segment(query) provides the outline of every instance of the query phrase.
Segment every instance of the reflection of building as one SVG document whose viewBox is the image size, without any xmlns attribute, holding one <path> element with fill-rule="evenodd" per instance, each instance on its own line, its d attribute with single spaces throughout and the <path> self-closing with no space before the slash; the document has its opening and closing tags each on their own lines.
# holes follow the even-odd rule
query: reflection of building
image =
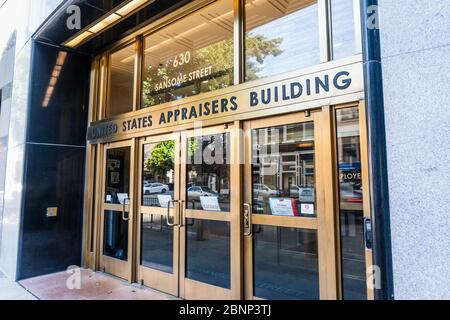
<svg viewBox="0 0 450 320">
<path fill-rule="evenodd" d="M 273 187 L 277 190 L 285 190 L 288 195 L 293 186 L 300 187 L 305 187 L 314 186 L 314 135 L 312 126 L 306 124 L 300 130 L 295 126 L 284 126 L 274 129 L 267 129 L 258 131 L 258 136 L 254 135 L 253 139 L 259 142 L 253 146 L 258 150 L 255 153 L 256 158 L 253 159 L 253 173 L 259 176 L 253 183 L 265 184 Z M 293 135 L 300 132 L 302 136 Z"/>
</svg>

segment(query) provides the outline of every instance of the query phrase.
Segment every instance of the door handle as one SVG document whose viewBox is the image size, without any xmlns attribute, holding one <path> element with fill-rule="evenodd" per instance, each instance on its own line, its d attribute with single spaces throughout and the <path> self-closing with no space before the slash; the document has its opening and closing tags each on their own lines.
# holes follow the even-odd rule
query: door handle
<svg viewBox="0 0 450 320">
<path fill-rule="evenodd" d="M 128 216 L 127 218 L 125 215 L 127 202 L 127 200 L 129 205 L 130 203 L 131 198 L 130 200 L 130 198 L 126 198 L 126 200 L 125 198 L 123 202 L 122 219 L 124 221 L 128 221 L 130 220 Z"/>
<path fill-rule="evenodd" d="M 167 209 L 167 225 L 171 227 L 175 226 L 176 224 L 174 220 L 174 222 L 170 222 L 170 210 L 172 202 L 174 204 L 179 202 L 179 200 L 170 200 L 169 202 L 168 200 Z M 175 206 L 173 208 L 175 211 Z"/>
<path fill-rule="evenodd" d="M 243 204 L 244 210 L 244 236 L 250 236 L 252 233 L 251 211 L 251 207 L 250 204 L 246 203 Z"/>
<path fill-rule="evenodd" d="M 180 200 L 178 201 L 180 206 L 179 207 L 179 226 L 181 227 L 185 225 L 184 220 L 185 215 L 184 213 L 185 207 L 183 206 L 184 202 L 183 200 Z"/>
<path fill-rule="evenodd" d="M 364 232 L 365 246 L 366 250 L 372 250 L 373 246 L 373 239 L 372 241 L 373 235 L 372 226 L 372 222 L 371 218 L 364 218 L 363 222 L 364 224 Z"/>
</svg>

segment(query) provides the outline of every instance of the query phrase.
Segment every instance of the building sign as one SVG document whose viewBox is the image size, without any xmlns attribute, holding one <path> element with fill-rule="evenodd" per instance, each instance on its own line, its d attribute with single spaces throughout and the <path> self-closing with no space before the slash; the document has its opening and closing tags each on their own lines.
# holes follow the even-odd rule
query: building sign
<svg viewBox="0 0 450 320">
<path fill-rule="evenodd" d="M 251 118 L 253 112 L 280 107 L 295 105 L 296 111 L 329 104 L 331 98 L 363 92 L 362 63 L 355 63 L 345 66 L 321 71 L 314 73 L 297 75 L 290 73 L 286 79 L 281 79 L 275 82 L 265 79 L 239 85 L 195 96 L 126 114 L 112 120 L 100 121 L 92 124 L 88 130 L 88 140 L 92 143 L 111 141 L 118 138 L 126 138 L 146 133 L 150 130 L 181 125 L 206 120 L 211 120 L 217 118 L 222 118 L 224 122 L 234 120 L 238 115 L 240 120 Z"/>
</svg>

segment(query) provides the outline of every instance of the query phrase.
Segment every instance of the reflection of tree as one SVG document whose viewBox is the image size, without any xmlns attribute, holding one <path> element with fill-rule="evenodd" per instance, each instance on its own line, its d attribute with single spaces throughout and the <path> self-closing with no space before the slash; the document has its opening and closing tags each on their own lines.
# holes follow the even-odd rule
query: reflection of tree
<svg viewBox="0 0 450 320">
<path fill-rule="evenodd" d="M 233 69 L 234 65 L 233 54 L 233 39 L 227 39 L 198 50 L 193 53 L 191 61 L 183 66 L 174 67 L 172 59 L 165 62 L 157 66 L 149 65 L 146 71 L 146 77 L 143 83 L 143 106 L 150 106 L 197 94 L 201 92 L 213 91 L 233 84 Z M 283 40 L 282 38 L 267 39 L 264 35 L 248 35 L 246 38 L 246 80 L 253 80 L 258 78 L 257 73 L 261 70 L 260 66 L 268 56 L 277 56 L 283 52 L 279 47 Z M 155 91 L 155 85 L 167 79 L 172 79 L 193 71 L 208 67 L 212 66 L 213 70 L 212 74 L 206 77 L 189 81 L 171 88 Z M 202 84 L 206 79 L 208 82 Z"/>
<path fill-rule="evenodd" d="M 196 172 L 196 177 L 191 179 L 188 183 L 193 184 L 208 186 L 209 178 L 213 177 L 217 178 L 213 189 L 220 191 L 222 182 L 227 190 L 229 187 L 229 159 L 226 157 L 230 155 L 229 144 L 230 135 L 222 134 L 218 134 L 216 135 L 206 136 L 193 138 L 190 140 L 193 147 L 190 156 L 190 161 L 187 170 L 190 171 Z"/>
<path fill-rule="evenodd" d="M 253 35 L 246 38 L 246 80 L 249 81 L 258 79 L 257 73 L 262 70 L 260 66 L 264 63 L 267 56 L 276 56 L 280 55 L 283 51 L 279 48 L 284 38 L 276 38 L 269 40 L 263 35 Z"/>
<path fill-rule="evenodd" d="M 160 143 L 153 148 L 151 155 L 146 161 L 146 167 L 150 174 L 154 176 L 161 176 L 165 177 L 168 171 L 173 170 L 174 157 L 174 153 L 175 141 L 165 141 Z"/>
<path fill-rule="evenodd" d="M 167 173 L 174 168 L 175 145 L 175 141 L 171 140 L 158 143 L 152 150 L 151 155 L 146 159 L 145 163 L 145 167 L 148 172 L 154 177 L 159 176 L 165 177 Z M 196 148 L 196 143 L 194 140 L 190 140 L 189 147 L 189 155 L 193 154 Z"/>
</svg>

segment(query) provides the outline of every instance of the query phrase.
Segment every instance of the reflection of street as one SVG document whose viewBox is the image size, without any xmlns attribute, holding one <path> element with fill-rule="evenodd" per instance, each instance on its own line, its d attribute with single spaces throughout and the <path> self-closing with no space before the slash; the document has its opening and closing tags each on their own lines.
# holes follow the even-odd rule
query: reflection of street
<svg viewBox="0 0 450 320">
<path fill-rule="evenodd" d="M 255 296 L 266 299 L 281 300 L 301 299 L 314 300 L 319 299 L 319 283 L 318 268 L 317 245 L 316 235 L 314 231 L 279 227 L 265 226 L 254 226 L 254 274 Z"/>
<path fill-rule="evenodd" d="M 173 272 L 173 228 L 168 226 L 165 217 L 157 215 L 144 215 L 145 218 L 142 224 L 142 241 L 141 262 L 144 266 L 166 272 L 171 273 Z"/>
<path fill-rule="evenodd" d="M 187 239 L 186 248 L 187 252 L 186 269 L 188 278 L 210 284 L 226 288 L 230 288 L 231 283 L 230 278 L 230 226 L 229 222 L 192 219 L 188 219 L 187 224 Z"/>
<path fill-rule="evenodd" d="M 358 210 L 354 211 L 341 210 L 341 232 L 342 250 L 343 278 L 343 284 L 345 291 L 345 299 L 360 300 L 366 300 L 366 274 L 365 251 L 363 237 L 363 212 Z"/>
</svg>

